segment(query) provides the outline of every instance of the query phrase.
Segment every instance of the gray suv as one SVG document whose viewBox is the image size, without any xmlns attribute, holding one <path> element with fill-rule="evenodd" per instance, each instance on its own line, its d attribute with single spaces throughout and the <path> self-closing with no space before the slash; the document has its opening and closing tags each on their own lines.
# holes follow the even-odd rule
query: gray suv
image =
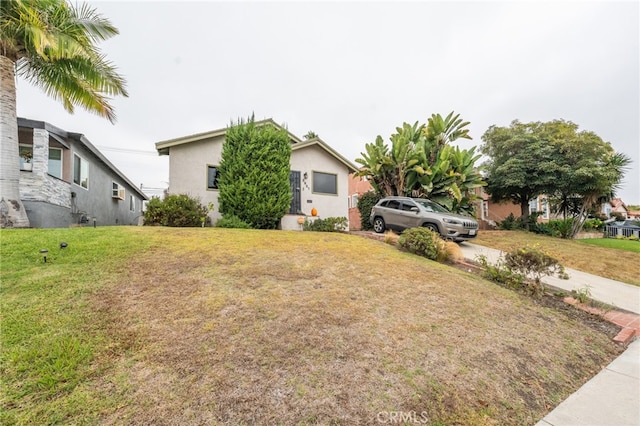
<svg viewBox="0 0 640 426">
<path fill-rule="evenodd" d="M 382 233 L 387 229 L 399 231 L 414 227 L 425 227 L 439 233 L 444 238 L 459 242 L 475 238 L 478 230 L 478 224 L 476 220 L 470 217 L 456 214 L 450 212 L 438 204 L 427 199 L 403 197 L 387 197 L 382 199 L 372 208 L 370 220 L 375 232 Z"/>
</svg>

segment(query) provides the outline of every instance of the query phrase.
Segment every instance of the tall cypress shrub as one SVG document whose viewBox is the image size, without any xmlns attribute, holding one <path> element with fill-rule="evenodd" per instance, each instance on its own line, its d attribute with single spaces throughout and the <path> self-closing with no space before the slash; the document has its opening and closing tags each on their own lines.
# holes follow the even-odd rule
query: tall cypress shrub
<svg viewBox="0 0 640 426">
<path fill-rule="evenodd" d="M 256 125 L 253 115 L 246 122 L 239 120 L 237 124 L 231 124 L 226 133 L 226 139 L 223 145 L 219 181 L 219 208 L 221 213 L 226 216 L 234 215 L 255 228 L 262 229 L 274 229 L 288 210 L 291 202 L 291 193 L 289 181 L 291 147 L 287 132 L 270 124 Z"/>
</svg>

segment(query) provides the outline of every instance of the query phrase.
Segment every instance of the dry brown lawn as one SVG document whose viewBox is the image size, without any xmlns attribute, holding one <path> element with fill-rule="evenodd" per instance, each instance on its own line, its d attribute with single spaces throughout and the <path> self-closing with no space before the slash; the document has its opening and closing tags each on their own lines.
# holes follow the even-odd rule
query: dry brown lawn
<svg viewBox="0 0 640 426">
<path fill-rule="evenodd" d="M 481 231 L 473 243 L 507 251 L 527 245 L 538 244 L 559 259 L 564 266 L 608 278 L 640 286 L 640 276 L 639 272 L 640 254 L 632 252 L 583 244 L 578 241 L 568 240 L 519 231 L 510 231 L 496 230 L 494 231 Z"/>
<path fill-rule="evenodd" d="M 198 229 L 135 228 L 135 238 L 152 238 L 154 248 L 132 260 L 119 280 L 96 294 L 92 303 L 115 340 L 106 354 L 109 366 L 96 377 L 96 390 L 121 394 L 122 406 L 101 416 L 103 424 L 345 424 L 376 424 L 380 412 L 426 413 L 431 424 L 533 424 L 605 366 L 621 351 L 608 336 L 563 313 L 549 308 L 462 271 L 407 254 L 390 245 L 350 235 L 304 232 Z"/>
</svg>

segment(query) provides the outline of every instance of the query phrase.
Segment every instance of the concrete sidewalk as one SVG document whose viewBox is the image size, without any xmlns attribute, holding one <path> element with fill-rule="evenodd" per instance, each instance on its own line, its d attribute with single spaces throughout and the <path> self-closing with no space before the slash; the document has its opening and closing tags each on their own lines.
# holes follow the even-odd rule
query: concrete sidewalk
<svg viewBox="0 0 640 426">
<path fill-rule="evenodd" d="M 626 351 L 548 414 L 535 425 L 538 426 L 567 426 L 571 425 L 582 426 L 590 425 L 633 426 L 640 425 L 640 340 L 636 340 L 629 345 Z"/>
<path fill-rule="evenodd" d="M 626 351 L 574 393 L 536 424 L 536 426 L 583 426 L 594 425 L 613 426 L 640 425 L 640 340 L 637 339 L 629 345 Z M 567 291 L 583 289 L 588 286 L 592 299 L 596 300 L 633 313 L 640 314 L 640 287 L 634 286 L 567 268 L 569 279 L 565 280 L 554 277 L 546 277 L 542 280 L 545 284 Z M 501 251 L 465 242 L 460 245 L 466 260 L 475 261 L 478 255 L 485 255 L 489 263 L 496 263 L 501 255 Z"/>
<path fill-rule="evenodd" d="M 566 270 L 570 279 L 564 280 L 557 277 L 544 277 L 541 281 L 545 284 L 569 292 L 573 290 L 578 290 L 588 288 L 593 299 L 632 313 L 640 314 L 640 287 L 605 278 L 568 268 Z M 499 250 L 493 249 L 465 242 L 460 245 L 466 260 L 475 261 L 478 255 L 485 255 L 489 263 L 495 264 L 503 253 Z"/>
</svg>

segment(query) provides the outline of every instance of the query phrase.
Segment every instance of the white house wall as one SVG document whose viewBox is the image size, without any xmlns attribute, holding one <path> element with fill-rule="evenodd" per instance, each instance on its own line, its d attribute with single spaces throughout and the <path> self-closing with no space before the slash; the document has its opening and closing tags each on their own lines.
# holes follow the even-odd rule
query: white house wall
<svg viewBox="0 0 640 426">
<path fill-rule="evenodd" d="M 207 190 L 207 180 L 208 166 L 220 166 L 223 137 L 219 137 L 214 139 L 210 139 L 176 146 L 170 148 L 169 163 L 170 177 L 169 192 L 173 194 L 187 194 L 193 197 L 197 197 L 204 206 L 213 203 L 214 209 L 209 215 L 213 223 L 222 217 L 219 211 L 218 190 Z"/>
<path fill-rule="evenodd" d="M 301 208 L 304 215 L 311 216 L 311 211 L 315 206 L 319 218 L 336 217 L 343 217 L 348 218 L 348 177 L 349 171 L 346 166 L 317 145 L 312 145 L 305 148 L 293 151 L 291 157 L 291 170 L 300 171 L 301 175 Z M 337 174 L 337 195 L 322 194 L 313 192 L 313 171 L 326 173 Z M 298 222 L 299 215 L 285 215 L 282 221 L 282 229 L 300 229 Z M 307 180 L 303 179 L 307 172 Z"/>
</svg>

